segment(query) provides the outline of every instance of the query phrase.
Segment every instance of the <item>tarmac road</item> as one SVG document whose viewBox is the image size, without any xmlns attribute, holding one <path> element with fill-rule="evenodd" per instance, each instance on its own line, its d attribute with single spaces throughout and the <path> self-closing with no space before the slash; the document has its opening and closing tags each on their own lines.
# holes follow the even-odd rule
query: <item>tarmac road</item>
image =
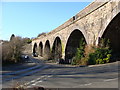
<svg viewBox="0 0 120 90">
<path fill-rule="evenodd" d="M 83 67 L 76 67 L 63 65 L 55 64 L 54 65 L 50 64 L 39 63 L 38 65 L 42 65 L 41 66 L 32 70 L 32 68 L 30 71 L 22 72 L 20 74 L 11 76 L 13 79 L 4 81 L 4 80 L 9 77 L 11 78 L 9 75 L 7 78 L 7 76 L 4 78 L 3 76 L 3 82 L 2 84 L 3 88 L 11 88 L 21 86 L 23 86 L 27 88 L 40 87 L 40 86 L 46 88 L 118 88 L 118 70 L 119 66 L 118 65 L 119 61 L 112 63 L 103 65 L 99 65 Z M 18 78 L 14 78 L 12 77 L 17 77 L 15 76 L 22 76 Z M 33 73 L 30 73 L 31 72 Z"/>
</svg>

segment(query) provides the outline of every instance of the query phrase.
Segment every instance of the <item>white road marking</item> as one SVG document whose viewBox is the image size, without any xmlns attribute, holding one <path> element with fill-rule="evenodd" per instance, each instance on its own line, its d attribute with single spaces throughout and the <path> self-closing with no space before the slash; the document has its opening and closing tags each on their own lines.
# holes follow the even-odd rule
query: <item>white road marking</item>
<svg viewBox="0 0 120 90">
<path fill-rule="evenodd" d="M 26 83 L 24 84 L 25 86 L 29 84 L 30 83 Z"/>
<path fill-rule="evenodd" d="M 42 76 L 40 77 L 46 77 L 44 76 L 46 75 Z"/>
<path fill-rule="evenodd" d="M 93 84 L 91 83 L 87 83 L 89 84 L 84 84 L 84 86 L 87 86 Z"/>
<path fill-rule="evenodd" d="M 36 85 L 41 82 L 44 82 L 41 80 L 39 81 L 38 81 L 30 85 Z"/>
<path fill-rule="evenodd" d="M 54 75 L 51 75 L 47 77 L 52 77 Z"/>
<path fill-rule="evenodd" d="M 117 80 L 119 78 L 113 78 L 115 79 L 110 79 L 104 80 L 105 82 L 110 81 Z"/>
<path fill-rule="evenodd" d="M 45 75 L 43 76 L 42 76 L 39 78 L 33 80 L 29 82 L 24 84 L 25 85 L 27 85 L 31 86 L 28 84 L 35 85 L 39 83 L 44 82 L 41 80 L 40 79 L 44 78 L 42 79 L 45 80 L 48 78 L 46 77 L 50 77 L 52 76 Z M 40 81 L 38 81 L 39 79 Z M 27 87 L 28 87 L 29 86 L 27 86 Z"/>
<path fill-rule="evenodd" d="M 25 86 L 29 87 L 31 86 L 29 85 L 35 85 L 42 82 L 48 78 L 54 76 L 52 75 L 45 75 L 43 76 L 42 76 L 39 78 L 33 80 L 29 82 L 24 84 Z M 27 86 L 27 85 L 28 85 L 29 86 Z"/>
<path fill-rule="evenodd" d="M 34 83 L 32 84 L 30 85 L 37 85 Z"/>
<path fill-rule="evenodd" d="M 87 86 L 92 84 L 93 83 L 90 83 L 86 84 L 82 84 L 79 86 Z"/>
<path fill-rule="evenodd" d="M 37 82 L 39 82 L 39 83 L 44 81 L 41 80 Z"/>
<path fill-rule="evenodd" d="M 38 78 L 35 80 L 40 80 L 42 78 Z"/>
<path fill-rule="evenodd" d="M 36 82 L 34 83 L 35 85 L 39 83 L 40 82 Z"/>
<path fill-rule="evenodd" d="M 31 88 L 31 86 L 27 86 L 27 88 Z"/>
<path fill-rule="evenodd" d="M 35 80 L 34 80 L 30 82 L 35 82 Z"/>
</svg>

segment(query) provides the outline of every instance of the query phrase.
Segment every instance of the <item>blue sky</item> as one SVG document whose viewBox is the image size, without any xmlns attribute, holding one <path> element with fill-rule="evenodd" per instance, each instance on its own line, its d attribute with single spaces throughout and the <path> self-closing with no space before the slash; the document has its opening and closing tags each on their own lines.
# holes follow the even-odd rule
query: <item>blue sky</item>
<svg viewBox="0 0 120 90">
<path fill-rule="evenodd" d="M 65 22 L 73 16 L 77 14 L 80 10 L 84 9 L 85 7 L 91 3 L 92 2 L 3 2 L 2 5 L 2 37 L 1 39 L 5 40 L 9 40 L 11 34 L 15 34 L 17 36 L 33 38 L 31 37 L 37 37 L 38 34 L 44 32 L 49 32 L 54 29 L 56 28 Z"/>
</svg>

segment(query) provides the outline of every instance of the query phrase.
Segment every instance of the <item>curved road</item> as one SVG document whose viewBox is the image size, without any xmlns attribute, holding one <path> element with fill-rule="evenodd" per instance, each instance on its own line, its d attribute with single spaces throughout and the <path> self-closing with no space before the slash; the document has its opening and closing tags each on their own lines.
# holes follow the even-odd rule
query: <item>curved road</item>
<svg viewBox="0 0 120 90">
<path fill-rule="evenodd" d="M 3 84 L 2 82 L 3 88 L 17 87 L 20 86 L 28 87 L 26 88 L 38 87 L 40 86 L 46 88 L 118 88 L 118 70 L 119 66 L 118 65 L 119 61 L 112 63 L 103 65 L 99 65 L 84 67 L 77 67 L 61 65 L 56 64 L 54 65 L 47 64 L 40 62 L 39 61 L 40 68 L 39 66 L 36 68 L 32 69 L 29 71 L 22 72 L 18 74 L 13 74 L 11 77 L 10 75 L 6 76 L 3 75 Z M 8 78 L 11 80 L 4 80 Z M 31 59 L 35 61 L 37 59 Z M 20 78 L 15 78 L 15 77 L 19 77 Z"/>
</svg>

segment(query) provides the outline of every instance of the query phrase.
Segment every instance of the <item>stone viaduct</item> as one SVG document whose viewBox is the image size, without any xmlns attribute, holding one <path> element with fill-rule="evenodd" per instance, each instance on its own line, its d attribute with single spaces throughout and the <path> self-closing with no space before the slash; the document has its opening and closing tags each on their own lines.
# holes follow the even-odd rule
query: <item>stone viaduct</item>
<svg viewBox="0 0 120 90">
<path fill-rule="evenodd" d="M 120 53 L 120 13 L 120 1 L 113 2 L 110 0 L 106 2 L 99 2 L 95 1 L 93 2 L 84 9 L 57 28 L 46 34 L 40 36 L 32 41 L 32 52 L 34 53 L 38 53 L 40 57 L 45 57 L 46 59 L 50 59 L 52 56 L 56 60 L 60 58 L 62 58 L 68 62 L 69 62 L 69 58 L 70 59 L 74 56 L 79 44 L 81 38 L 85 38 L 84 39 L 87 45 L 98 45 L 100 39 L 102 38 L 106 38 L 110 39 L 111 44 L 114 51 L 114 52 L 119 53 Z"/>
</svg>

